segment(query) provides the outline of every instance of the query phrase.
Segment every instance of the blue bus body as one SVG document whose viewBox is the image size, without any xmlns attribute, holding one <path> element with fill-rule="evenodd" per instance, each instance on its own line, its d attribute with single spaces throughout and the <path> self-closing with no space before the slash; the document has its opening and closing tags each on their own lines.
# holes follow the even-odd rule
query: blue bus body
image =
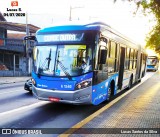
<svg viewBox="0 0 160 137">
<path fill-rule="evenodd" d="M 109 99 L 120 91 L 126 88 L 131 88 L 134 83 L 140 81 L 145 74 L 146 66 L 146 55 L 141 49 L 141 47 L 119 33 L 106 24 L 99 22 L 94 22 L 89 24 L 75 25 L 71 25 L 55 26 L 42 29 L 36 32 L 36 37 L 37 41 L 35 46 L 33 50 L 33 73 L 32 71 L 33 85 L 32 92 L 38 99 L 43 100 L 63 103 L 82 104 L 92 104 L 97 105 L 104 101 Z M 82 63 L 85 59 L 85 69 L 81 68 Z"/>
</svg>

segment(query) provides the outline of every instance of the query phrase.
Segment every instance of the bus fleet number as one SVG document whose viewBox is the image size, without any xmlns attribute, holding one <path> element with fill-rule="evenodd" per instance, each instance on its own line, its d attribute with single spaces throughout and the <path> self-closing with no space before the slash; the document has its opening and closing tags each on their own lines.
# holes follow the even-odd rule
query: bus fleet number
<svg viewBox="0 0 160 137">
<path fill-rule="evenodd" d="M 72 88 L 72 85 L 61 85 L 61 88 Z"/>
</svg>

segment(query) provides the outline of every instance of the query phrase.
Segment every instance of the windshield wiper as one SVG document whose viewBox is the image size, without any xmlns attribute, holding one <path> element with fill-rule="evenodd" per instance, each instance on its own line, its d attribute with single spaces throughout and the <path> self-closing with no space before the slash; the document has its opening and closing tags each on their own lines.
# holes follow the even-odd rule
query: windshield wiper
<svg viewBox="0 0 160 137">
<path fill-rule="evenodd" d="M 38 69 L 38 75 L 42 74 L 40 73 L 43 72 L 44 68 L 46 65 L 47 62 L 47 68 L 45 69 L 49 69 L 50 64 L 51 60 L 51 54 L 52 50 L 50 48 L 50 51 L 48 57 L 44 60 L 42 64 Z"/>
<path fill-rule="evenodd" d="M 52 50 L 50 48 L 49 57 L 45 59 L 49 60 L 48 61 L 48 69 L 49 69 L 51 58 L 51 52 Z"/>
<path fill-rule="evenodd" d="M 68 78 L 70 81 L 71 79 L 71 74 L 70 76 L 69 72 L 66 71 L 66 69 L 62 63 L 62 62 L 57 59 L 57 62 L 65 74 Z"/>
</svg>

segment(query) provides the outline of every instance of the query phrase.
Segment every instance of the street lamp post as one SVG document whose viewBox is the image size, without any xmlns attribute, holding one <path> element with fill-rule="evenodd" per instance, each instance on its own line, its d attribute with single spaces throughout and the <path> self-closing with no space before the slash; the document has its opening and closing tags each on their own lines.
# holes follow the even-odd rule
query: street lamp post
<svg viewBox="0 0 160 137">
<path fill-rule="evenodd" d="M 30 48 L 29 42 L 30 41 L 26 40 L 26 56 L 27 62 L 26 60 L 27 64 L 26 67 L 27 65 L 26 69 L 28 70 L 28 75 L 32 74 L 31 73 L 31 63 L 30 58 L 28 52 L 29 46 Z M 28 14 L 26 11 L 26 36 L 29 36 L 29 32 L 28 19 Z"/>
<path fill-rule="evenodd" d="M 70 22 L 72 19 L 72 7 L 70 5 L 70 9 L 69 20 Z"/>
<path fill-rule="evenodd" d="M 83 8 L 85 7 L 74 7 L 70 6 L 70 12 L 69 17 L 69 21 L 72 21 L 72 10 L 74 9 Z"/>
</svg>

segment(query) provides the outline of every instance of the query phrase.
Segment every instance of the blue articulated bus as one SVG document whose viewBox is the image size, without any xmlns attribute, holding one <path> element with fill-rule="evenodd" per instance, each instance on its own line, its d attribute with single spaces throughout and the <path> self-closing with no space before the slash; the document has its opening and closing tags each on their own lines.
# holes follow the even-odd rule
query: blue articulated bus
<svg viewBox="0 0 160 137">
<path fill-rule="evenodd" d="M 133 84 L 141 80 L 141 78 L 145 75 L 146 65 L 146 61 L 147 57 L 145 53 L 142 49 L 140 45 L 138 45 L 116 31 L 109 26 L 104 23 L 100 22 L 94 22 L 86 24 L 81 24 L 54 26 L 41 29 L 36 32 L 36 36 L 29 36 L 24 39 L 27 40 L 36 40 L 35 45 L 33 49 L 33 66 L 32 79 L 33 85 L 32 92 L 38 99 L 42 100 L 65 103 L 80 104 L 90 104 L 97 105 L 106 100 L 108 100 L 120 91 L 126 88 L 131 88 Z"/>
<path fill-rule="evenodd" d="M 157 56 L 148 56 L 147 63 L 147 71 L 157 71 L 159 67 L 159 60 Z"/>
</svg>

